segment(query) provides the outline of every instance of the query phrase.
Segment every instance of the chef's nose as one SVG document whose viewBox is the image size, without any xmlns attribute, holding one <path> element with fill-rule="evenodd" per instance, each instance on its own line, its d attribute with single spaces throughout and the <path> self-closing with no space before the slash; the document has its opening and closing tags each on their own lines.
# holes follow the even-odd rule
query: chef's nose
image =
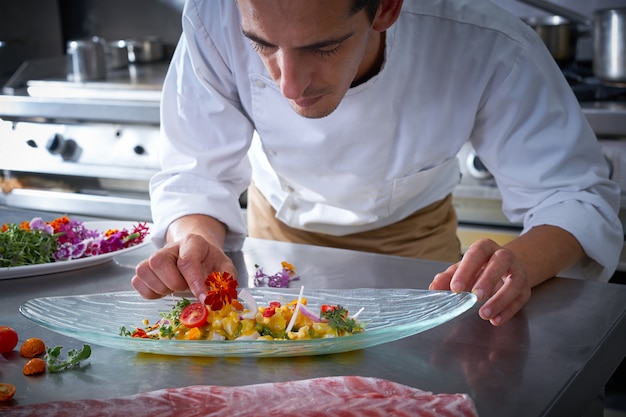
<svg viewBox="0 0 626 417">
<path fill-rule="evenodd" d="M 297 51 L 293 52 L 287 51 L 281 51 L 278 61 L 280 76 L 279 83 L 282 95 L 288 99 L 296 99 L 301 98 L 304 92 L 310 83 L 310 71 L 302 54 Z"/>
</svg>

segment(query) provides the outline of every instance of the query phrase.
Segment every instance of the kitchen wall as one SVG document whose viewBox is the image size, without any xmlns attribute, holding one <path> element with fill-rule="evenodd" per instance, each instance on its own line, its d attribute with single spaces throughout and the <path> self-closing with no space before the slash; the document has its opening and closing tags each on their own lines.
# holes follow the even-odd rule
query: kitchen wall
<svg viewBox="0 0 626 417">
<path fill-rule="evenodd" d="M 58 9 L 55 1 L 27 0 L 14 1 L 10 0 L 0 0 L 0 81 L 14 72 L 23 61 L 35 57 L 47 57 L 62 54 L 61 29 Z"/>
<path fill-rule="evenodd" d="M 166 43 L 176 44 L 181 32 L 181 16 L 184 0 L 58 0 L 63 30 L 64 41 L 92 35 L 97 35 L 110 40 L 142 36 L 157 35 Z"/>
<path fill-rule="evenodd" d="M 166 43 L 173 46 L 177 41 L 181 32 L 181 16 L 184 0 L 0 0 L 0 84 L 14 72 L 23 61 L 58 56 L 65 53 L 65 45 L 68 40 L 97 35 L 110 40 L 153 35 L 158 35 Z"/>
</svg>

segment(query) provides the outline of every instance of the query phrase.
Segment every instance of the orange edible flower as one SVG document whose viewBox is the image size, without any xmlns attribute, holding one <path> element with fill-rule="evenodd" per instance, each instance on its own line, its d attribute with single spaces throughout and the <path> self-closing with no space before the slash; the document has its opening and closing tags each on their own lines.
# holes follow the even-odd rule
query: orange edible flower
<svg viewBox="0 0 626 417">
<path fill-rule="evenodd" d="M 227 272 L 213 272 L 206 278 L 205 282 L 208 288 L 207 295 L 204 303 L 209 306 L 210 306 L 211 310 L 216 311 L 220 310 L 226 304 L 230 304 L 232 300 L 237 298 L 237 281 Z"/>
<path fill-rule="evenodd" d="M 244 308 L 243 304 L 236 299 L 234 299 L 231 301 L 231 305 L 238 311 L 243 311 L 244 309 Z"/>
<path fill-rule="evenodd" d="M 53 221 L 49 222 L 50 226 L 52 226 L 54 233 L 58 233 L 59 231 L 60 226 L 70 223 L 70 219 L 66 216 L 65 216 L 54 219 Z"/>
<path fill-rule="evenodd" d="M 295 273 L 295 267 L 291 264 L 285 261 L 282 261 L 281 264 L 282 268 L 288 270 L 292 273 Z"/>
</svg>

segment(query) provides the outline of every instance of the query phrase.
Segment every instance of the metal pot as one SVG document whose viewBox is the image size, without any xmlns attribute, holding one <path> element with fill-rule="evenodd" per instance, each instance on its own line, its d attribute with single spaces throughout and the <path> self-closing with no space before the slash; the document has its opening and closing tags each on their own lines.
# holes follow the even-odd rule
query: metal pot
<svg viewBox="0 0 626 417">
<path fill-rule="evenodd" d="M 593 42 L 593 53 L 594 59 L 593 66 L 595 75 L 601 80 L 608 83 L 626 83 L 626 8 L 595 10 L 592 22 L 579 14 L 564 7 L 542 0 L 519 0 L 519 1 L 548 12 L 558 14 L 573 22 L 580 24 L 587 28 L 592 28 Z"/>
<path fill-rule="evenodd" d="M 83 82 L 102 79 L 106 78 L 106 68 L 105 43 L 103 39 L 97 37 L 93 37 L 89 39 L 72 40 L 67 43 L 67 80 L 77 82 Z"/>
<path fill-rule="evenodd" d="M 571 21 L 561 16 L 556 15 L 540 17 L 536 16 L 523 18 L 522 20 L 529 25 L 536 31 L 547 47 L 555 61 L 560 65 L 567 65 L 573 62 L 576 56 L 577 42 L 580 34 L 577 23 Z"/>
<path fill-rule="evenodd" d="M 593 32 L 594 56 L 593 63 L 594 73 L 601 79 L 610 83 L 626 83 L 626 8 L 621 9 L 611 9 L 597 10 L 594 12 L 593 27 Z"/>
<path fill-rule="evenodd" d="M 107 42 L 106 51 L 106 59 L 107 69 L 112 70 L 121 68 L 128 67 L 129 63 L 128 54 L 128 50 L 126 42 L 123 40 L 119 40 L 115 41 Z"/>
<path fill-rule="evenodd" d="M 135 38 L 126 40 L 126 44 L 128 49 L 128 57 L 130 63 L 143 63 L 156 62 L 162 60 L 164 55 L 164 50 L 162 41 L 158 37 L 150 36 L 149 37 Z"/>
</svg>

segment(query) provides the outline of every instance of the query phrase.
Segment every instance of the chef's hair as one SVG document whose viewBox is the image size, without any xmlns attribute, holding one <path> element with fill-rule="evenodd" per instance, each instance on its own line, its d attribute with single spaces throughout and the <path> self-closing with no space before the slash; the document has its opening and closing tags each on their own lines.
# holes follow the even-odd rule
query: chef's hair
<svg viewBox="0 0 626 417">
<path fill-rule="evenodd" d="M 373 21 L 379 6 L 381 0 L 354 0 L 353 5 L 351 12 L 355 14 L 365 8 L 367 14 L 371 21 Z"/>
</svg>

